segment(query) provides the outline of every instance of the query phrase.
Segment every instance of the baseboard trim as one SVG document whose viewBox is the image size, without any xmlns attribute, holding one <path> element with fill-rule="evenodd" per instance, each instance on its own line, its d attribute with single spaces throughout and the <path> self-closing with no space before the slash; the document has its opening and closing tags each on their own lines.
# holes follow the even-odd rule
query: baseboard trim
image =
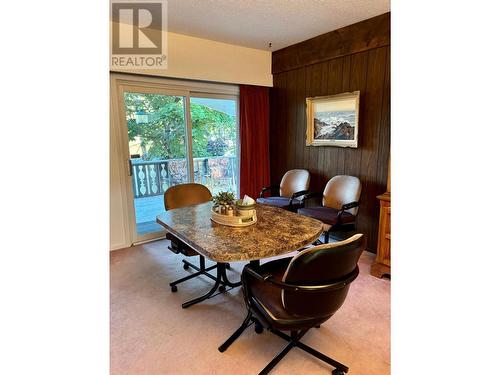
<svg viewBox="0 0 500 375">
<path fill-rule="evenodd" d="M 110 245 L 110 251 L 120 250 L 132 246 L 132 244 L 120 243 L 121 244 L 116 244 Z"/>
</svg>

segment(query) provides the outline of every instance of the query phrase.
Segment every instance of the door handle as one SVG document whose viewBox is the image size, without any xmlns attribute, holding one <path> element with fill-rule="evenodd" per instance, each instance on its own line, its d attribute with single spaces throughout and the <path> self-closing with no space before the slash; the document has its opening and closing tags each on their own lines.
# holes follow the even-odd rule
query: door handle
<svg viewBox="0 0 500 375">
<path fill-rule="evenodd" d="M 133 170 L 132 159 L 138 159 L 142 156 L 138 154 L 131 154 L 129 159 L 127 160 L 128 164 L 128 175 L 131 176 L 133 175 Z"/>
<path fill-rule="evenodd" d="M 131 176 L 132 176 L 133 172 L 132 170 L 133 166 L 132 168 L 132 163 L 131 159 L 128 159 L 128 175 Z"/>
</svg>

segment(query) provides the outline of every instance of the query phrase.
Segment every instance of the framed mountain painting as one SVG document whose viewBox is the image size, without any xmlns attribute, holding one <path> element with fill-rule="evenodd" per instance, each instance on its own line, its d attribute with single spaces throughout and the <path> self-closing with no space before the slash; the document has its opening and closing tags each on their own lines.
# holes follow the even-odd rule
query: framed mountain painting
<svg viewBox="0 0 500 375">
<path fill-rule="evenodd" d="M 306 146 L 332 146 L 358 148 L 358 134 L 359 126 L 358 124 L 360 91 L 355 91 L 329 96 L 316 97 L 306 98 L 307 123 L 306 142 Z"/>
</svg>

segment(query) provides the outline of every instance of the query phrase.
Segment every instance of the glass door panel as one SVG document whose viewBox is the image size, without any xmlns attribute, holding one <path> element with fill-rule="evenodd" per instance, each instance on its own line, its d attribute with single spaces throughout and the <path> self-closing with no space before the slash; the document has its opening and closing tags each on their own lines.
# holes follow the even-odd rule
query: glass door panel
<svg viewBox="0 0 500 375">
<path fill-rule="evenodd" d="M 186 97 L 153 93 L 130 92 L 124 91 L 125 116 L 127 125 L 129 150 L 130 154 L 129 171 L 132 182 L 132 189 L 134 197 L 134 204 L 136 231 L 136 240 L 144 239 L 148 235 L 162 231 L 162 227 L 156 223 L 156 216 L 164 211 L 163 194 L 171 186 L 183 183 L 189 182 L 189 163 L 187 157 L 186 122 Z"/>
<path fill-rule="evenodd" d="M 214 195 L 221 191 L 231 191 L 238 197 L 239 181 L 239 152 L 236 99 L 225 99 L 219 98 L 190 96 L 190 107 L 194 182 L 207 186 Z"/>
</svg>

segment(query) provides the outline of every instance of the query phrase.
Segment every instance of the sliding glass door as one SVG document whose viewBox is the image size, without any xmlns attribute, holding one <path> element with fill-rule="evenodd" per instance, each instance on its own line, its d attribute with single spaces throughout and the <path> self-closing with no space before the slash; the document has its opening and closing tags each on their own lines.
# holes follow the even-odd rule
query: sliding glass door
<svg viewBox="0 0 500 375">
<path fill-rule="evenodd" d="M 129 218 L 133 243 L 160 237 L 164 232 L 162 227 L 156 223 L 156 216 L 164 211 L 163 194 L 171 186 L 189 182 L 201 183 L 209 188 L 213 194 L 223 191 L 231 191 L 238 195 L 239 146 L 237 116 L 237 97 L 233 95 L 203 93 L 187 90 L 171 90 L 167 87 L 163 88 L 127 85 L 118 90 L 121 97 L 120 107 L 122 122 L 124 151 L 127 155 L 127 172 L 129 179 L 128 195 Z"/>
</svg>

